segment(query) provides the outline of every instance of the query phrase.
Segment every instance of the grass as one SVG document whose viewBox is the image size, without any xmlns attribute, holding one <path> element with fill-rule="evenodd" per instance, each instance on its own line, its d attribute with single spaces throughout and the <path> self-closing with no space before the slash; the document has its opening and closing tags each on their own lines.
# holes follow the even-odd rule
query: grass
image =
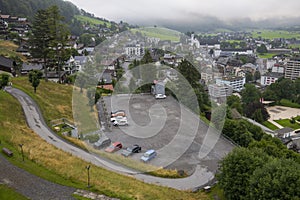
<svg viewBox="0 0 300 200">
<path fill-rule="evenodd" d="M 16 191 L 9 187 L 5 185 L 0 185 L 0 199 L 7 200 L 27 200 L 27 198 L 20 194 L 16 192 Z"/>
<path fill-rule="evenodd" d="M 144 27 L 146 28 L 132 29 L 130 30 L 135 33 L 137 32 L 141 32 L 140 33 L 149 37 L 158 38 L 162 40 L 170 40 L 174 42 L 178 42 L 180 38 L 180 33 L 166 28 L 156 27 Z"/>
<path fill-rule="evenodd" d="M 278 54 L 273 53 L 259 53 L 258 56 L 259 58 L 263 58 L 267 59 L 274 58 L 272 57 Z"/>
<path fill-rule="evenodd" d="M 97 19 L 88 17 L 88 16 L 79 15 L 75 15 L 75 18 L 80 21 L 86 23 L 88 23 L 92 25 L 102 25 L 107 24 L 105 25 L 109 28 L 111 27 L 111 23 L 109 22 L 108 22 L 101 20 Z"/>
<path fill-rule="evenodd" d="M 268 121 L 265 121 L 261 124 L 272 130 L 276 130 L 279 128 L 273 124 L 272 123 Z"/>
<path fill-rule="evenodd" d="M 296 108 L 300 108 L 300 104 L 294 103 L 289 100 L 285 99 L 283 99 L 280 101 L 280 105 L 287 107 Z"/>
<path fill-rule="evenodd" d="M 18 47 L 17 45 L 10 41 L 0 40 L 0 55 L 2 55 L 6 57 L 20 57 L 22 61 L 26 61 L 26 58 L 21 54 L 16 52 L 16 51 Z"/>
<path fill-rule="evenodd" d="M 285 127 L 289 127 L 295 130 L 300 129 L 300 124 L 296 123 L 292 123 L 291 124 L 290 119 L 283 119 L 279 120 L 273 120 L 282 126 Z"/>
<path fill-rule="evenodd" d="M 210 192 L 208 192 L 208 196 L 209 196 L 211 200 L 220 199 L 218 200 L 223 200 L 227 199 L 225 198 L 223 190 L 217 185 L 213 187 L 212 187 Z"/>
<path fill-rule="evenodd" d="M 121 175 L 93 165 L 62 151 L 47 143 L 27 127 L 22 111 L 22 109 L 18 101 L 8 94 L 0 90 L 0 105 L 1 109 L 0 116 L 0 135 L 1 145 L 6 147 L 14 152 L 14 156 L 8 160 L 12 163 L 32 173 L 50 181 L 60 184 L 83 189 L 86 189 L 86 173 L 85 166 L 91 165 L 90 174 L 91 179 L 92 191 L 122 199 L 138 199 L 140 200 L 149 199 L 208 199 L 207 195 L 200 192 L 194 193 L 187 191 L 180 191 L 173 189 L 145 183 L 137 180 L 129 176 Z M 25 145 L 23 146 L 25 158 L 25 162 L 22 162 L 22 158 L 18 146 L 21 142 Z"/>
<path fill-rule="evenodd" d="M 118 154 L 107 153 L 103 151 L 97 150 L 93 149 L 95 148 L 88 147 L 89 151 L 95 152 L 96 153 L 102 157 L 107 158 L 117 163 L 119 163 L 130 168 L 138 170 L 144 172 L 153 176 L 168 178 L 182 178 L 186 176 L 186 174 L 182 175 L 181 177 L 176 169 L 164 169 L 164 168 L 151 165 L 143 163 L 143 162 L 128 158 Z"/>
<path fill-rule="evenodd" d="M 269 39 L 272 40 L 276 38 L 283 38 L 287 39 L 294 38 L 300 39 L 300 33 L 296 32 L 292 32 L 280 30 L 275 30 L 277 31 L 271 30 L 253 30 L 252 35 L 253 38 L 256 38 L 261 37 L 265 39 Z"/>
</svg>

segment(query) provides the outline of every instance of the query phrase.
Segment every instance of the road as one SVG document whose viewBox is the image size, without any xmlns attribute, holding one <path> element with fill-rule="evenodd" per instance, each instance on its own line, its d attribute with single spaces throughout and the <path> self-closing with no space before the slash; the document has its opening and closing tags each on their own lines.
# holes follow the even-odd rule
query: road
<svg viewBox="0 0 300 200">
<path fill-rule="evenodd" d="M 10 87 L 6 87 L 5 90 L 16 98 L 20 103 L 24 111 L 25 116 L 28 126 L 37 134 L 47 142 L 62 150 L 71 154 L 83 160 L 91 163 L 97 166 L 125 175 L 132 176 L 139 180 L 149 183 L 164 186 L 181 190 L 193 190 L 194 188 L 198 188 L 206 184 L 214 178 L 214 173 L 207 173 L 207 170 L 200 167 L 197 167 L 194 173 L 190 176 L 185 178 L 177 179 L 172 179 L 156 177 L 140 173 L 140 172 L 130 169 L 108 160 L 102 158 L 98 156 L 83 150 L 70 144 L 59 137 L 54 133 L 52 131 L 46 124 L 44 120 L 40 110 L 36 103 L 26 94 L 20 90 Z"/>
</svg>

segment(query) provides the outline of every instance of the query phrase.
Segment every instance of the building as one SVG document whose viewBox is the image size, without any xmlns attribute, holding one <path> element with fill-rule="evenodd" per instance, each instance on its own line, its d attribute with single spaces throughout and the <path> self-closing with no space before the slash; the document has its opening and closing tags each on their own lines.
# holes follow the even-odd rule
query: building
<svg viewBox="0 0 300 200">
<path fill-rule="evenodd" d="M 231 77 L 224 77 L 221 79 L 216 79 L 216 83 L 222 85 L 228 85 L 232 87 L 233 91 L 235 91 L 240 92 L 243 88 L 244 85 L 246 81 L 246 78 L 244 77 L 239 77 L 233 76 Z"/>
<path fill-rule="evenodd" d="M 285 73 L 285 78 L 290 78 L 288 79 L 294 80 L 300 77 L 300 57 L 298 58 L 293 58 L 288 61 L 287 62 Z"/>
<path fill-rule="evenodd" d="M 34 63 L 23 63 L 22 65 L 21 74 L 24 75 L 28 74 L 30 71 L 35 70 L 41 71 L 43 69 L 43 65 L 42 64 Z"/>
<path fill-rule="evenodd" d="M 273 72 L 269 72 L 261 76 L 261 78 L 260 82 L 262 86 L 264 86 L 271 85 L 271 84 L 276 82 L 279 78 L 283 77 L 285 75 L 282 73 Z"/>
<path fill-rule="evenodd" d="M 160 94 L 165 95 L 165 84 L 163 82 L 155 80 L 154 82 L 154 86 L 153 84 L 151 88 L 151 93 L 154 95 Z"/>
<path fill-rule="evenodd" d="M 142 44 L 137 43 L 135 44 L 130 44 L 126 45 L 125 50 L 127 56 L 143 56 L 145 52 L 144 48 Z"/>
<path fill-rule="evenodd" d="M 221 103 L 225 101 L 226 99 L 226 97 L 231 96 L 233 92 L 233 90 L 232 86 L 227 85 L 223 84 L 224 85 L 218 84 L 210 84 L 209 86 L 208 84 L 209 93 L 210 97 L 217 102 Z"/>
<path fill-rule="evenodd" d="M 9 73 L 13 73 L 11 74 L 15 75 L 15 71 L 14 69 L 16 66 L 16 62 L 10 59 L 3 56 L 0 56 L 0 71 L 4 71 Z"/>
</svg>

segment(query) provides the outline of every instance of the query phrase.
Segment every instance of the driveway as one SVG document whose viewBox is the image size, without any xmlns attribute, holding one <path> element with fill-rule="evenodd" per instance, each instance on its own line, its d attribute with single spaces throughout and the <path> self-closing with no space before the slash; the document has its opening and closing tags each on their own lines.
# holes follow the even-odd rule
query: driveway
<svg viewBox="0 0 300 200">
<path fill-rule="evenodd" d="M 180 179 L 171 179 L 156 177 L 149 176 L 136 171 L 102 158 L 98 156 L 85 151 L 72 145 L 58 137 L 51 130 L 46 124 L 37 105 L 28 95 L 21 91 L 15 88 L 7 87 L 6 90 L 8 92 L 12 95 L 19 100 L 24 111 L 28 126 L 37 134 L 47 142 L 53 145 L 62 150 L 80 158 L 97 166 L 105 168 L 118 173 L 126 175 L 135 177 L 139 180 L 149 183 L 161 185 L 181 190 L 193 189 L 204 185 L 208 183 L 214 176 L 213 170 L 209 169 L 209 167 L 215 168 L 218 166 L 213 163 L 209 162 L 214 159 L 214 156 L 206 156 L 197 166 L 194 173 L 190 176 L 186 178 Z M 221 138 L 222 142 L 218 142 L 215 146 L 216 149 L 212 149 L 217 153 L 213 154 L 220 159 L 234 147 L 233 145 L 226 141 Z M 210 144 L 209 139 L 205 138 L 206 144 L 201 146 L 209 148 Z M 211 134 L 209 138 L 213 138 L 215 134 Z M 205 148 L 201 148 L 201 151 L 205 152 Z M 197 145 L 193 143 L 191 147 Z M 202 136 L 196 136 L 200 138 Z"/>
</svg>

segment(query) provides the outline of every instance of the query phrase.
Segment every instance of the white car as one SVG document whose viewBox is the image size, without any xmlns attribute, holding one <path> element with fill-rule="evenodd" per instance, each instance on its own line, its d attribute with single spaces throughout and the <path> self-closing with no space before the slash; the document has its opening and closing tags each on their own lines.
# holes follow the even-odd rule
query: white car
<svg viewBox="0 0 300 200">
<path fill-rule="evenodd" d="M 157 99 L 165 99 L 166 97 L 166 95 L 162 94 L 156 94 L 155 97 Z"/>
<path fill-rule="evenodd" d="M 127 119 L 123 119 L 121 120 L 117 120 L 113 122 L 113 125 L 116 126 L 127 126 L 128 124 L 128 123 Z"/>
<path fill-rule="evenodd" d="M 115 116 L 117 117 L 112 117 L 111 120 L 111 122 L 123 120 L 127 120 L 127 118 L 122 116 Z"/>
</svg>

